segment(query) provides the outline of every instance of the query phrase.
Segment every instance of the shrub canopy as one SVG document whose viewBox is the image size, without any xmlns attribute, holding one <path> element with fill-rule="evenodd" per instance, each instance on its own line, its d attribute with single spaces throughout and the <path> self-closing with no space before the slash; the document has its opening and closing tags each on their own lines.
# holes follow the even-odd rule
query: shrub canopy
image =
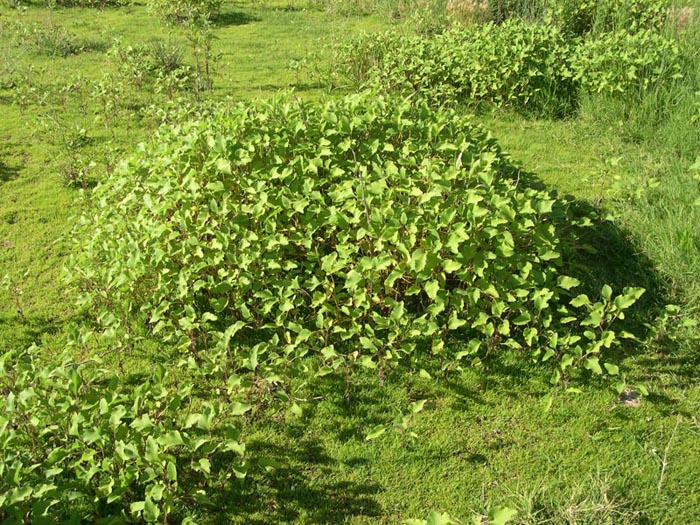
<svg viewBox="0 0 700 525">
<path fill-rule="evenodd" d="M 227 114 L 162 130 L 97 191 L 98 213 L 85 219 L 92 236 L 80 264 L 86 304 L 98 306 L 102 323 L 138 333 L 138 326 L 186 351 L 215 347 L 229 352 L 235 370 L 286 372 L 303 357 L 311 355 L 325 373 L 353 363 L 380 368 L 414 356 L 422 348 L 453 363 L 502 347 L 525 349 L 526 355 L 551 359 L 561 371 L 574 362 L 596 359 L 599 351 L 615 340 L 606 323 L 621 309 L 593 303 L 583 295 L 570 304 L 570 291 L 579 283 L 561 270 L 568 243 L 559 235 L 575 223 L 568 204 L 545 191 L 529 187 L 509 165 L 494 139 L 463 116 L 448 110 L 434 110 L 422 102 L 388 99 L 371 92 L 320 105 L 308 105 L 288 99 L 236 107 Z M 444 345 L 452 337 L 461 344 Z"/>
</svg>

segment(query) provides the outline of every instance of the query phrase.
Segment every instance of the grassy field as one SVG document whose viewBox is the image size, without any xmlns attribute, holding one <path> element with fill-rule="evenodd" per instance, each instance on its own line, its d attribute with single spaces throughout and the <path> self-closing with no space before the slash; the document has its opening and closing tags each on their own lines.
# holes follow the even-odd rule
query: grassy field
<svg viewBox="0 0 700 525">
<path fill-rule="evenodd" d="M 633 322 L 642 331 L 665 303 L 678 303 L 681 312 L 619 358 L 631 384 L 644 385 L 650 392 L 638 402 L 623 402 L 609 384 L 592 378 L 578 391 L 558 390 L 550 411 L 544 398 L 552 388 L 537 366 L 524 367 L 505 360 L 433 382 L 393 373 L 381 388 L 373 375 L 359 377 L 347 397 L 329 381 L 319 400 L 304 406 L 304 415 L 246 420 L 247 448 L 279 461 L 278 468 L 256 469 L 215 501 L 216 512 L 203 508 L 198 515 L 202 523 L 398 524 L 437 509 L 459 517 L 486 515 L 493 507 L 508 506 L 519 511 L 513 523 L 592 524 L 671 524 L 696 522 L 700 513 L 700 358 L 696 328 L 681 328 L 680 321 L 697 315 L 699 302 L 700 236 L 697 182 L 692 177 L 694 135 L 671 138 L 657 129 L 632 128 L 610 109 L 605 120 L 584 105 L 580 116 L 556 120 L 534 118 L 503 110 L 484 110 L 474 117 L 498 139 L 515 163 L 553 189 L 605 211 L 617 220 L 600 226 L 586 271 L 596 279 L 620 287 L 635 284 L 649 290 Z M 107 52 L 117 38 L 123 46 L 151 45 L 154 39 L 178 49 L 184 63 L 195 66 L 189 42 L 181 30 L 164 26 L 144 4 L 114 9 L 0 8 L 0 275 L 6 278 L 0 292 L 0 353 L 37 343 L 48 355 L 64 347 L 83 319 L 74 306 L 78 292 L 64 284 L 62 273 L 81 244 L 72 234 L 79 213 L 88 205 L 91 188 L 154 132 L 160 118 L 153 108 L 168 105 L 169 93 L 131 86 L 115 98 L 120 111 L 108 112 L 93 85 L 120 77 L 119 61 Z M 400 24 L 381 15 L 345 15 L 314 8 L 290 8 L 289 2 L 224 2 L 223 13 L 213 25 L 213 91 L 201 96 L 234 102 L 267 97 L 287 88 L 306 101 L 338 96 L 308 71 L 331 55 L 328 46 L 362 31 L 379 31 Z M 416 440 L 392 431 L 367 443 L 366 428 L 400 414 L 408 401 L 430 399 L 413 424 Z M 162 357 L 161 348 L 110 358 L 130 370 L 147 367 Z M 76 51 L 61 56 L 66 46 Z"/>
</svg>

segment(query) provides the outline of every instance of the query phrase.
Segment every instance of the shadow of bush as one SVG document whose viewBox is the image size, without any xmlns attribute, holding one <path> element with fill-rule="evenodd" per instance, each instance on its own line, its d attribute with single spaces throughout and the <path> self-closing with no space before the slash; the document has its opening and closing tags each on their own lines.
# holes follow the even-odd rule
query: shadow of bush
<svg viewBox="0 0 700 525">
<path fill-rule="evenodd" d="M 235 516 L 233 523 L 244 523 L 252 525 L 266 525 L 270 523 L 298 523 L 301 517 L 305 523 L 330 525 L 344 522 L 351 516 L 380 517 L 384 512 L 374 496 L 384 490 L 377 484 L 334 479 L 331 475 L 337 468 L 338 462 L 327 455 L 322 445 L 307 438 L 293 442 L 292 447 L 288 446 L 291 440 L 286 442 L 286 446 L 281 446 L 265 441 L 248 442 L 248 449 L 257 457 L 271 457 L 285 465 L 266 473 L 257 468 L 233 490 L 214 500 L 214 504 L 226 515 Z M 311 479 L 304 473 L 310 468 L 325 474 Z M 219 514 L 206 523 L 221 523 Z"/>
</svg>

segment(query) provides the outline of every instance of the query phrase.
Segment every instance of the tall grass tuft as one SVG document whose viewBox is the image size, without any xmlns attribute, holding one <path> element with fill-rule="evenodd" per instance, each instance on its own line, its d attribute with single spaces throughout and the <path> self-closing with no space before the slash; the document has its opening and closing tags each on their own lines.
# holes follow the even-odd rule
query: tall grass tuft
<svg viewBox="0 0 700 525">
<path fill-rule="evenodd" d="M 672 291 L 696 314 L 700 311 L 700 202 L 700 80 L 700 18 L 696 10 L 682 10 L 669 10 L 665 30 L 677 38 L 682 66 L 680 78 L 662 80 L 648 89 L 621 97 L 598 95 L 584 95 L 581 104 L 581 117 L 593 120 L 653 154 L 657 161 L 654 165 L 640 169 L 633 183 L 638 188 L 629 188 L 626 199 L 620 203 L 620 221 L 636 238 L 640 248 L 658 265 L 658 269 L 665 275 Z M 639 187 L 646 187 L 647 191 L 639 191 Z"/>
</svg>

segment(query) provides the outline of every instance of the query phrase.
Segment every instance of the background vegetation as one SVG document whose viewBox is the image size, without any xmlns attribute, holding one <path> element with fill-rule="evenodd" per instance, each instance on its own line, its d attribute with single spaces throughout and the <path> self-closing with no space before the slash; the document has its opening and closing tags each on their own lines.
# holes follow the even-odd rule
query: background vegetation
<svg viewBox="0 0 700 525">
<path fill-rule="evenodd" d="M 9 523 L 146 521 L 222 523 L 400 523 L 412 519 L 449 524 L 448 515 L 494 523 L 691 523 L 700 512 L 697 472 L 700 214 L 700 68 L 697 5 L 648 0 L 570 1 L 255 0 L 235 2 L 5 2 L 0 9 L 0 276 L 0 385 L 5 399 L 0 421 L 0 517 Z M 246 232 L 241 245 L 224 246 L 226 227 Z M 317 193 L 330 213 L 302 214 Z M 464 239 L 451 238 L 462 223 L 474 228 Z M 291 87 L 292 93 L 269 103 L 268 96 Z"/>
</svg>

